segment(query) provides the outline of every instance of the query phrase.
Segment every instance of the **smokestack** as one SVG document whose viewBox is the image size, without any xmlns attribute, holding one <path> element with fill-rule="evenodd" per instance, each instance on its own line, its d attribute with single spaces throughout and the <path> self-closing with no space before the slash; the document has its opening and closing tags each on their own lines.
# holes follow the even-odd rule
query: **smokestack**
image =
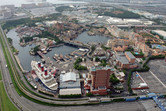
<svg viewBox="0 0 166 111">
<path fill-rule="evenodd" d="M 39 61 L 38 63 L 38 67 L 41 67 L 41 63 Z"/>
<path fill-rule="evenodd" d="M 48 73 L 47 70 L 45 70 L 45 77 Z"/>
<path fill-rule="evenodd" d="M 43 73 L 44 69 L 44 66 L 41 66 L 41 70 Z"/>
</svg>

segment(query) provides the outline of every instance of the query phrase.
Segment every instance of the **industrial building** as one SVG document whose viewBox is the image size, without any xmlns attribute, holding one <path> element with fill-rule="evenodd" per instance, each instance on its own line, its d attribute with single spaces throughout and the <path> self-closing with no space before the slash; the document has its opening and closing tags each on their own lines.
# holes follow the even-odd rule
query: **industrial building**
<svg viewBox="0 0 166 111">
<path fill-rule="evenodd" d="M 13 15 L 15 10 L 15 6 L 13 5 L 4 5 L 0 6 L 0 18 L 4 19 L 9 18 L 11 18 Z"/>
<path fill-rule="evenodd" d="M 35 8 L 36 6 L 36 4 L 34 3 L 30 4 L 21 4 L 21 8 L 30 9 L 31 8 Z"/>
<path fill-rule="evenodd" d="M 60 74 L 60 79 L 59 90 L 60 88 L 59 93 L 61 95 L 66 95 L 77 94 L 81 94 L 81 87 L 80 83 L 79 74 L 77 74 L 73 72 L 67 72 L 69 73 L 64 73 Z"/>
<path fill-rule="evenodd" d="M 127 68 L 128 69 L 132 68 L 136 68 L 137 66 L 137 64 L 135 62 L 136 59 L 134 55 L 133 57 L 133 54 L 130 52 L 126 52 L 124 53 L 120 53 L 116 54 L 116 65 L 118 65 L 120 69 Z"/>
<path fill-rule="evenodd" d="M 160 30 L 153 30 L 153 32 L 161 36 L 165 39 L 166 39 L 166 31 Z"/>
<path fill-rule="evenodd" d="M 12 11 L 9 9 L 4 9 L 6 10 L 2 10 L 0 13 L 0 17 L 1 15 L 3 19 L 7 18 L 11 18 L 12 16 Z"/>
</svg>

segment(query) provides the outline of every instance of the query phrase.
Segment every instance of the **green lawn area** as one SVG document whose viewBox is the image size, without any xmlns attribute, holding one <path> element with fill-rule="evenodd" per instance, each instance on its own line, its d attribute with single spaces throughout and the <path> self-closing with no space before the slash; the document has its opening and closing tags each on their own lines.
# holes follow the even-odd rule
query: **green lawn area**
<svg viewBox="0 0 166 111">
<path fill-rule="evenodd" d="M 0 85 L 0 111 L 19 111 L 10 100 L 8 97 L 4 88 L 3 82 L 1 80 Z"/>
<path fill-rule="evenodd" d="M 0 73 L 0 80 L 2 80 L 1 70 Z"/>
</svg>

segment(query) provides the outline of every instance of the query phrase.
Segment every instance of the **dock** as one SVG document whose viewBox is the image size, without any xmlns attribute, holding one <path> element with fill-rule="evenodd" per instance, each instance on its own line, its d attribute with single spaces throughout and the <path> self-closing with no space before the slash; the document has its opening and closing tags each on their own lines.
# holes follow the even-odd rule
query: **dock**
<svg viewBox="0 0 166 111">
<path fill-rule="evenodd" d="M 51 65 L 49 64 L 53 65 L 53 60 L 52 62 L 50 58 L 45 56 L 41 51 L 37 51 L 37 53 L 46 63 L 47 64 Z"/>
</svg>

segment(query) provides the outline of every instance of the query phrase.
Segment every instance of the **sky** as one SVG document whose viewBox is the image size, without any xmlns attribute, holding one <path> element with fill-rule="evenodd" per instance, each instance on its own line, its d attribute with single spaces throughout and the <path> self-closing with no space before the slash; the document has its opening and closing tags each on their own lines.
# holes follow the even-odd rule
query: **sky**
<svg viewBox="0 0 166 111">
<path fill-rule="evenodd" d="M 15 6 L 20 7 L 21 6 L 21 4 L 28 4 L 28 3 L 33 3 L 33 2 L 28 2 L 28 1 L 31 1 L 31 0 L 0 0 L 0 7 L 1 5 L 11 5 L 11 4 L 14 4 Z M 54 4 L 62 4 L 62 3 L 78 3 L 78 2 L 75 2 L 75 1 L 67 1 L 67 0 L 66 1 L 65 0 L 47 0 L 47 2 L 49 2 Z M 79 3 L 81 3 L 80 1 Z M 33 0 L 32 0 L 33 1 Z"/>
</svg>

